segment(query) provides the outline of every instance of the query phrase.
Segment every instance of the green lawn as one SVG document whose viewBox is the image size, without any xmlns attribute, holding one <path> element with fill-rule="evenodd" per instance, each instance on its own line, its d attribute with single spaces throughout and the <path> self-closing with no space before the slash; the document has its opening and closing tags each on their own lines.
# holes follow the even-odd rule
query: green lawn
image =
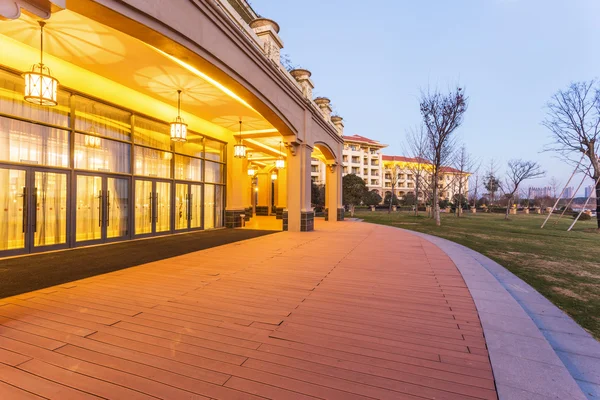
<svg viewBox="0 0 600 400">
<path fill-rule="evenodd" d="M 577 223 L 572 232 L 565 231 L 573 220 L 570 216 L 564 216 L 556 226 L 550 221 L 543 230 L 539 228 L 546 216 L 538 215 L 511 215 L 511 219 L 505 222 L 503 214 L 468 213 L 459 219 L 452 214 L 442 214 L 442 227 L 436 227 L 433 221 L 425 216 L 415 217 L 412 213 L 398 212 L 389 214 L 385 211 L 358 211 L 355 216 L 369 222 L 388 225 L 417 231 L 434 235 L 460 243 L 493 259 L 527 282 L 573 318 L 596 337 L 600 339 L 600 234 L 595 231 L 596 220 Z"/>
</svg>

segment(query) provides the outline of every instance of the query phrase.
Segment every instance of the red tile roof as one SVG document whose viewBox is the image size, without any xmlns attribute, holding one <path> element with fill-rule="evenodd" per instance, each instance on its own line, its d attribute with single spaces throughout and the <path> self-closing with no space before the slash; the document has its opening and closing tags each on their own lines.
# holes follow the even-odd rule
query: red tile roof
<svg viewBox="0 0 600 400">
<path fill-rule="evenodd" d="M 386 146 L 388 145 L 382 144 L 378 141 L 374 140 L 358 135 L 352 135 L 350 136 L 343 136 L 343 137 L 345 141 L 358 142 L 366 143 L 381 146 Z"/>
</svg>

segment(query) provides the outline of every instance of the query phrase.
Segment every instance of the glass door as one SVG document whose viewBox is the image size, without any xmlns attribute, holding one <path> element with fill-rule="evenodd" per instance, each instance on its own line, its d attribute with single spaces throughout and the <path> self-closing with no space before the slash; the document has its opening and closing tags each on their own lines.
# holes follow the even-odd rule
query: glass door
<svg viewBox="0 0 600 400">
<path fill-rule="evenodd" d="M 202 227 L 202 186 L 198 184 L 176 183 L 175 188 L 175 230 L 198 229 Z"/>
<path fill-rule="evenodd" d="M 95 242 L 99 243 L 127 238 L 129 234 L 128 223 L 129 182 L 128 178 L 121 178 L 99 175 L 78 174 L 76 181 L 76 244 L 90 244 Z"/>
<path fill-rule="evenodd" d="M 135 184 L 135 235 L 149 235 L 164 232 L 169 232 L 171 229 L 171 183 L 167 182 L 154 180 L 136 179 Z"/>
<path fill-rule="evenodd" d="M 66 247 L 67 243 L 67 185 L 68 181 L 66 172 L 56 172 L 33 168 L 6 167 L 0 167 L 0 204 L 1 208 L 0 217 L 0 256 Z"/>
</svg>

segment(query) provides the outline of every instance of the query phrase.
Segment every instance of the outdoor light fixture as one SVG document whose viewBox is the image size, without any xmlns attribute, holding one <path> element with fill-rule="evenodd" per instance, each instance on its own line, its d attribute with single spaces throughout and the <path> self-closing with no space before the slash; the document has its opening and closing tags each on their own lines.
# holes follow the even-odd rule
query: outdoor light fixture
<svg viewBox="0 0 600 400">
<path fill-rule="evenodd" d="M 281 169 L 285 168 L 285 159 L 284 161 L 282 154 L 281 156 L 282 150 L 282 142 L 280 142 L 280 154 L 278 159 L 276 160 L 275 165 L 277 169 Z"/>
<path fill-rule="evenodd" d="M 171 140 L 177 142 L 183 142 L 187 141 L 187 124 L 183 120 L 180 115 L 181 94 L 181 90 L 178 90 L 178 105 L 177 107 L 178 111 L 178 115 L 170 125 L 170 130 Z"/>
<path fill-rule="evenodd" d="M 92 136 L 88 135 L 84 135 L 84 144 L 86 147 L 99 148 L 101 145 L 101 138 L 99 137 Z"/>
<path fill-rule="evenodd" d="M 256 173 L 256 169 L 254 167 L 250 166 L 249 166 L 247 171 L 248 175 L 248 176 L 253 177 Z"/>
<path fill-rule="evenodd" d="M 42 21 L 38 21 L 40 26 L 40 63 L 34 64 L 31 71 L 27 72 L 22 75 L 25 81 L 24 100 L 34 104 L 45 106 L 55 106 L 58 104 L 57 99 L 57 89 L 59 84 L 58 80 L 51 76 L 51 73 L 49 68 L 43 64 L 43 29 L 46 23 Z"/>
<path fill-rule="evenodd" d="M 238 141 L 234 146 L 234 157 L 239 158 L 245 158 L 246 156 L 246 152 L 247 148 L 246 147 L 243 143 L 242 135 L 241 134 L 242 126 L 242 122 L 240 118 L 239 125 L 239 137 Z"/>
<path fill-rule="evenodd" d="M 276 181 L 278 176 L 276 171 L 273 171 L 271 174 L 271 180 L 275 181 L 275 179 Z"/>
</svg>

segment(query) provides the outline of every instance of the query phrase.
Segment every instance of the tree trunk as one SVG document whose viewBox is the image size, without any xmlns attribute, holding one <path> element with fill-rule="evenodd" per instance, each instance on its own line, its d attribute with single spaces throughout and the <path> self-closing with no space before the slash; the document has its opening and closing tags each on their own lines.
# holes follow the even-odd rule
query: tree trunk
<svg viewBox="0 0 600 400">
<path fill-rule="evenodd" d="M 350 211 L 351 217 L 354 217 L 355 207 L 352 203 L 350 206 Z"/>
<path fill-rule="evenodd" d="M 598 229 L 600 229 L 600 183 L 599 181 L 595 188 L 596 192 L 596 207 L 597 225 Z"/>
<path fill-rule="evenodd" d="M 433 217 L 435 221 L 437 227 L 441 225 L 441 223 L 438 195 L 437 180 L 437 174 L 434 174 L 434 178 L 433 199 L 433 203 L 432 205 Z"/>
<path fill-rule="evenodd" d="M 511 196 L 508 200 L 506 209 L 505 220 L 508 220 L 509 218 L 509 213 L 510 207 L 512 204 L 512 198 Z"/>
</svg>

